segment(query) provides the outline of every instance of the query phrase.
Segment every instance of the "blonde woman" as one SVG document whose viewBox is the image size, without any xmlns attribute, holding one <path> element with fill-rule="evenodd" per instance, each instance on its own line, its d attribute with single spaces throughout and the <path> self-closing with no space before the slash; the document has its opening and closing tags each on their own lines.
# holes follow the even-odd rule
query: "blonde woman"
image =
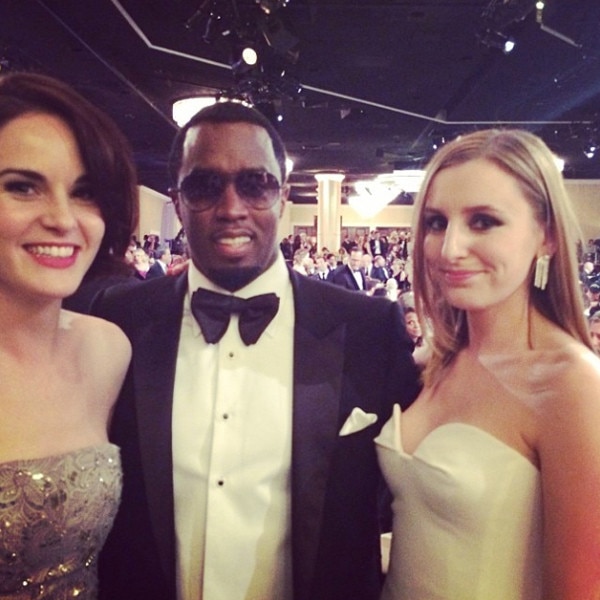
<svg viewBox="0 0 600 600">
<path fill-rule="evenodd" d="M 419 318 L 432 324 L 432 355 L 424 371 L 424 389 L 413 405 L 403 414 L 397 409 L 378 439 L 379 459 L 394 497 L 394 530 L 390 567 L 382 599 L 391 600 L 583 600 L 600 598 L 600 361 L 592 351 L 577 278 L 575 220 L 551 152 L 539 138 L 526 132 L 489 130 L 466 135 L 444 146 L 431 160 L 415 207 L 414 288 Z"/>
</svg>

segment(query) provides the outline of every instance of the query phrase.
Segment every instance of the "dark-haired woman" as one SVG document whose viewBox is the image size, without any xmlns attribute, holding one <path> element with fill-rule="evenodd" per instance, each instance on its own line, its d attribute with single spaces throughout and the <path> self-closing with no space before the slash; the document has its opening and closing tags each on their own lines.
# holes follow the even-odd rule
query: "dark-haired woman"
<svg viewBox="0 0 600 600">
<path fill-rule="evenodd" d="M 130 344 L 118 327 L 99 319 L 61 309 L 61 301 L 76 290 L 87 273 L 98 275 L 111 270 L 114 262 L 125 253 L 137 212 L 137 189 L 129 146 L 111 120 L 67 86 L 46 76 L 14 73 L 0 79 L 0 353 L 0 598 L 76 598 L 90 600 L 96 598 L 96 561 L 111 525 L 120 497 L 121 474 L 118 449 L 109 443 L 106 428 L 130 359 Z"/>
</svg>

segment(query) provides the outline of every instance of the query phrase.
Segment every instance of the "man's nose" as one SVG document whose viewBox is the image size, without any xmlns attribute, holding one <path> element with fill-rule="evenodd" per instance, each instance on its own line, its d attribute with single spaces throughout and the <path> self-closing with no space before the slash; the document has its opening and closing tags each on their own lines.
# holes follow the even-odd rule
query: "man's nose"
<svg viewBox="0 0 600 600">
<path fill-rule="evenodd" d="M 228 181 L 218 201 L 216 206 L 218 214 L 224 216 L 233 217 L 231 216 L 239 217 L 247 215 L 248 211 L 248 206 L 244 199 L 238 193 L 233 181 Z"/>
</svg>

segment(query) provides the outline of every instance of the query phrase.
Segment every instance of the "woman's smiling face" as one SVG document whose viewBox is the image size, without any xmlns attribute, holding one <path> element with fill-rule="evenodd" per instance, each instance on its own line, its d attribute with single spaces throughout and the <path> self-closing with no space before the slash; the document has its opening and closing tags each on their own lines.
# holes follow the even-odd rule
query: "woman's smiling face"
<svg viewBox="0 0 600 600">
<path fill-rule="evenodd" d="M 14 295 L 19 298 L 29 295 L 62 298 L 72 294 L 77 288 L 97 253 L 105 231 L 105 225 L 88 181 L 75 139 L 69 127 L 57 117 L 41 113 L 27 113 L 10 121 L 0 129 L 0 254 L 0 293 Z"/>
<path fill-rule="evenodd" d="M 528 298 L 532 263 L 544 252 L 544 230 L 535 217 L 532 207 L 515 178 L 488 160 L 476 159 L 440 170 L 433 180 L 428 193 L 423 215 L 425 229 L 424 252 L 429 275 L 438 283 L 449 303 L 457 308 L 467 310 L 480 310 L 499 304 L 512 297 Z"/>
</svg>

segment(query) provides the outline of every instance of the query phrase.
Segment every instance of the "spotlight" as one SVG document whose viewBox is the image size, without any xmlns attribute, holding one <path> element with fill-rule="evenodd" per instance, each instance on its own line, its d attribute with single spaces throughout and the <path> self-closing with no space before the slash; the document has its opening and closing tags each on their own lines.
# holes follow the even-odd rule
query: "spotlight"
<svg viewBox="0 0 600 600">
<path fill-rule="evenodd" d="M 478 34 L 479 42 L 484 46 L 501 50 L 504 54 L 508 54 L 512 52 L 516 45 L 514 38 L 506 36 L 502 33 L 490 29 L 486 29 L 482 34 Z"/>
<path fill-rule="evenodd" d="M 234 46 L 232 49 L 231 62 L 230 62 L 232 70 L 236 79 L 246 76 L 258 68 L 258 54 L 254 46 L 246 43 Z"/>
<path fill-rule="evenodd" d="M 545 7 L 545 5 L 544 1 L 540 0 L 538 0 L 535 5 L 536 11 L 536 23 L 541 24 L 543 20 L 543 11 Z"/>
<path fill-rule="evenodd" d="M 266 14 L 270 14 L 277 10 L 286 6 L 288 0 L 255 0 L 260 7 Z"/>
<path fill-rule="evenodd" d="M 434 136 L 431 142 L 432 148 L 435 152 L 437 150 L 446 143 L 446 140 L 445 136 L 441 135 L 436 135 L 438 136 Z"/>
<path fill-rule="evenodd" d="M 585 147 L 584 151 L 584 155 L 589 159 L 593 159 L 595 156 L 598 149 L 598 145 L 594 143 L 590 143 Z"/>
<path fill-rule="evenodd" d="M 503 51 L 506 54 L 511 53 L 514 48 L 516 44 L 513 38 L 506 38 L 508 39 L 504 42 Z"/>
<path fill-rule="evenodd" d="M 247 46 L 242 50 L 241 54 L 241 58 L 246 64 L 252 66 L 257 64 L 258 56 L 256 51 L 252 46 Z"/>
</svg>

